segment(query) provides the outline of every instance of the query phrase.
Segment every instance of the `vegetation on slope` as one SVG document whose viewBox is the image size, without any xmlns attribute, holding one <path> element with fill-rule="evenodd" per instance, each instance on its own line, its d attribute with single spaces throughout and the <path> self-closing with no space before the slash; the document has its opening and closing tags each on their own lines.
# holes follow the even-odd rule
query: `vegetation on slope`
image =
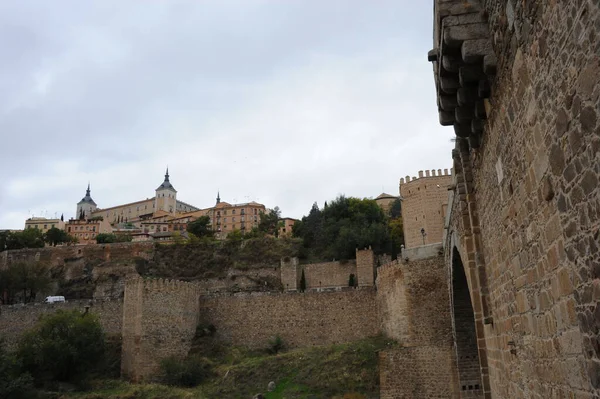
<svg viewBox="0 0 600 399">
<path fill-rule="evenodd" d="M 297 256 L 301 245 L 300 241 L 296 239 L 288 239 L 265 236 L 261 237 L 243 240 L 230 240 L 220 241 L 209 239 L 196 239 L 186 243 L 156 246 L 154 258 L 150 261 L 138 258 L 136 270 L 143 276 L 181 279 L 189 281 L 211 278 L 225 277 L 228 269 L 232 268 L 244 270 L 263 267 L 279 267 L 280 259 L 287 256 Z"/>
<path fill-rule="evenodd" d="M 207 346 L 207 340 L 200 341 L 191 357 L 208 356 L 208 361 L 212 362 L 212 376 L 196 388 L 180 388 L 157 384 L 135 385 L 119 381 L 111 380 L 98 381 L 94 392 L 65 394 L 61 399 L 143 399 L 166 398 L 178 399 L 189 398 L 251 398 L 260 392 L 268 399 L 296 398 L 300 399 L 317 398 L 362 399 L 379 397 L 378 351 L 394 346 L 394 342 L 380 337 L 376 337 L 353 343 L 322 347 L 306 348 L 271 354 L 266 351 L 249 351 L 242 349 L 221 346 L 217 344 Z M 267 388 L 270 381 L 275 382 L 275 389 L 269 393 Z"/>
</svg>

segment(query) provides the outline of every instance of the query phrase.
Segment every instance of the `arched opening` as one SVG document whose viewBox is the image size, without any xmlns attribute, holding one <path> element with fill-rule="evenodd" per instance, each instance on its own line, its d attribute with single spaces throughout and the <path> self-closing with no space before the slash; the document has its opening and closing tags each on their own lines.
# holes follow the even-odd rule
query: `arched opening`
<svg viewBox="0 0 600 399">
<path fill-rule="evenodd" d="M 477 342 L 474 313 L 465 272 L 463 264 L 457 249 L 454 247 L 452 259 L 452 308 L 454 343 L 456 354 L 459 382 L 460 398 L 484 398 L 484 393 L 482 383 L 479 354 Z"/>
</svg>

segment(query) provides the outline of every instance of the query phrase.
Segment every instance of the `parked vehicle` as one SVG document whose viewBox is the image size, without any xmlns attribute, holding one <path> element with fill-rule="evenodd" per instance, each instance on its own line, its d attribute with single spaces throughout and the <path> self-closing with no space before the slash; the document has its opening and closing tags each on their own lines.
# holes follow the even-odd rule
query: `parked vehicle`
<svg viewBox="0 0 600 399">
<path fill-rule="evenodd" d="M 45 298 L 44 303 L 50 303 L 65 302 L 65 297 L 63 296 L 49 296 Z"/>
</svg>

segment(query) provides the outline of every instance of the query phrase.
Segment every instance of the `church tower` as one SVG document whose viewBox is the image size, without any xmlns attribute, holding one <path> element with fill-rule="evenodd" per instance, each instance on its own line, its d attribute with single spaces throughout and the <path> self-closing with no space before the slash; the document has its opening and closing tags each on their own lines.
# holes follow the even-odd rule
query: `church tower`
<svg viewBox="0 0 600 399">
<path fill-rule="evenodd" d="M 91 197 L 90 192 L 90 187 L 89 182 L 87 188 L 85 197 L 77 204 L 77 209 L 75 217 L 77 219 L 87 219 L 92 216 L 90 215 L 97 209 L 97 205 Z"/>
<path fill-rule="evenodd" d="M 176 194 L 177 192 L 170 182 L 169 177 L 168 168 L 167 168 L 164 181 L 156 190 L 154 212 L 161 210 L 174 214 L 176 213 Z"/>
</svg>

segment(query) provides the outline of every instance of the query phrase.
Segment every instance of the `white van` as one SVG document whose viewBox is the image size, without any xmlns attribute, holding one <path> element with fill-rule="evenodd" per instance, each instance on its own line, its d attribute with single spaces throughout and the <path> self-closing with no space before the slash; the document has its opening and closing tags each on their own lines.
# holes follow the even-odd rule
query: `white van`
<svg viewBox="0 0 600 399">
<path fill-rule="evenodd" d="M 65 302 L 65 297 L 63 296 L 48 296 L 47 298 L 46 296 L 44 303 L 52 303 L 61 302 Z"/>
</svg>

